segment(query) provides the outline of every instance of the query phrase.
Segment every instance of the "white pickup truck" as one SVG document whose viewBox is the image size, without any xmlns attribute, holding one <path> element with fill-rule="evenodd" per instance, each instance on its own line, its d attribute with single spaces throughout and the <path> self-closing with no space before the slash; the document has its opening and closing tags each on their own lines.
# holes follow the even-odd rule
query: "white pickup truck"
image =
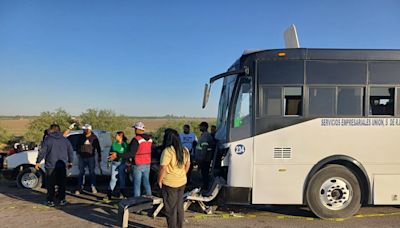
<svg viewBox="0 0 400 228">
<path fill-rule="evenodd" d="M 44 162 L 43 160 L 39 171 L 35 170 L 34 167 L 38 153 L 38 150 L 30 150 L 11 155 L 5 158 L 3 162 L 3 168 L 2 173 L 5 178 L 18 181 L 17 182 L 18 187 L 31 189 L 40 188 L 42 185 L 43 178 L 45 173 Z M 93 130 L 93 133 L 98 137 L 102 152 L 102 161 L 96 164 L 96 175 L 110 175 L 110 168 L 107 167 L 107 158 L 112 143 L 111 134 L 110 132 L 98 130 Z M 72 131 L 68 134 L 67 138 L 71 143 L 74 150 L 74 157 L 72 169 L 67 170 L 67 176 L 72 177 L 77 177 L 79 173 L 78 162 L 76 155 L 76 145 L 80 134 L 82 134 L 84 130 L 75 130 L 77 131 Z"/>
</svg>

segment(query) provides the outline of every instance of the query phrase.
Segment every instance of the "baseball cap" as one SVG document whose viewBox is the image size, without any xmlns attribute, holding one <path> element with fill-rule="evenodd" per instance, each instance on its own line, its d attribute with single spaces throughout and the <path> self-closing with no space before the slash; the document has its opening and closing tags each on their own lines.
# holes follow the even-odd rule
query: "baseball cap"
<svg viewBox="0 0 400 228">
<path fill-rule="evenodd" d="M 145 125 L 141 122 L 137 122 L 131 127 L 133 128 L 141 130 L 145 130 Z"/>
<path fill-rule="evenodd" d="M 84 124 L 86 125 L 82 126 L 82 129 L 85 129 L 83 130 L 87 129 L 92 130 L 92 126 L 89 124 Z"/>
</svg>

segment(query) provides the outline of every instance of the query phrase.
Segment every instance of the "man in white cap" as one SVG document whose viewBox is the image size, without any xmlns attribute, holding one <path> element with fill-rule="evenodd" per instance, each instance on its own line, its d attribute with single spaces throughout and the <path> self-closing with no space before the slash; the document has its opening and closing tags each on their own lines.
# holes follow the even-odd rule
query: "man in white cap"
<svg viewBox="0 0 400 228">
<path fill-rule="evenodd" d="M 132 126 L 135 131 L 135 136 L 130 143 L 128 153 L 124 153 L 123 156 L 126 159 L 132 162 L 133 166 L 132 170 L 134 179 L 133 184 L 134 197 L 141 196 L 141 184 L 143 184 L 145 191 L 145 195 L 152 195 L 151 188 L 149 180 L 151 159 L 152 140 L 149 135 L 144 134 L 145 130 L 145 125 L 141 122 L 137 122 Z"/>
<path fill-rule="evenodd" d="M 98 152 L 98 161 L 101 162 L 101 148 L 97 137 L 92 131 L 92 125 L 86 124 L 81 128 L 85 131 L 81 135 L 77 143 L 77 153 L 79 161 L 79 165 L 78 188 L 75 192 L 75 194 L 80 194 L 83 189 L 83 179 L 85 175 L 85 168 L 88 167 L 91 184 L 91 192 L 95 194 L 97 191 L 96 187 L 95 162 L 95 153 Z"/>
</svg>

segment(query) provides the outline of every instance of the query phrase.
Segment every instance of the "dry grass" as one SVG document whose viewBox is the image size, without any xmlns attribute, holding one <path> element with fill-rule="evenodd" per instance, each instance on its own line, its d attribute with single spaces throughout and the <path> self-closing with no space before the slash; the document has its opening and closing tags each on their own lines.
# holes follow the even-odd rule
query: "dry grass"
<svg viewBox="0 0 400 228">
<path fill-rule="evenodd" d="M 31 119 L 24 118 L 18 119 L 9 118 L 9 119 L 3 118 L 5 119 L 0 119 L 0 126 L 6 129 L 7 131 L 16 136 L 21 136 L 25 134 L 27 130 L 28 124 L 30 123 Z M 170 121 L 181 120 L 189 121 L 194 120 L 201 120 L 199 119 L 193 119 L 189 118 L 185 119 L 179 119 L 157 118 L 149 118 L 143 117 L 145 118 L 129 118 L 129 123 L 130 123 L 125 130 L 129 130 L 131 126 L 132 125 L 136 122 L 138 121 L 142 121 L 145 125 L 148 132 L 155 132 L 156 130 Z M 214 120 L 210 118 L 208 119 L 204 119 L 204 121 L 209 121 Z M 128 135 L 131 133 L 127 131 Z M 176 130 L 180 130 L 182 129 L 178 129 Z"/>
<path fill-rule="evenodd" d="M 159 118 L 161 119 L 147 119 L 145 118 L 141 119 L 137 118 L 139 119 L 134 118 L 136 119 L 129 119 L 130 126 L 127 126 L 128 129 L 136 122 L 140 121 L 144 123 L 147 131 L 151 132 L 155 131 L 163 125 L 167 123 L 169 119 Z"/>
<path fill-rule="evenodd" d="M 29 119 L 22 118 L 20 119 L 0 119 L 0 126 L 4 128 L 10 133 L 16 136 L 21 136 L 25 134 L 27 130 L 28 124 L 29 124 L 31 120 Z"/>
</svg>

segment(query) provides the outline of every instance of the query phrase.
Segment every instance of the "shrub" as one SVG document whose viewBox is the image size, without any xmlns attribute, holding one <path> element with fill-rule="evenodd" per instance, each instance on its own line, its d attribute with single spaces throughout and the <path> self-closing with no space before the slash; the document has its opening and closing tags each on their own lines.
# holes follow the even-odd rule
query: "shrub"
<svg viewBox="0 0 400 228">
<path fill-rule="evenodd" d="M 51 124 L 59 124 L 62 131 L 68 128 L 70 124 L 74 121 L 70 114 L 68 113 L 64 110 L 60 108 L 56 110 L 54 111 L 56 112 L 49 112 L 49 111 L 40 113 L 40 116 L 31 121 L 28 126 L 28 130 L 25 136 L 26 141 L 28 141 L 38 143 L 42 140 L 44 130 L 48 129 Z"/>
<path fill-rule="evenodd" d="M 0 144 L 4 144 L 8 143 L 8 142 L 12 137 L 12 135 L 5 129 L 1 127 L 0 128 Z"/>
<path fill-rule="evenodd" d="M 87 109 L 86 112 L 82 113 L 80 116 L 80 121 L 84 124 L 90 124 L 95 129 L 106 130 L 111 132 L 115 132 L 122 129 L 125 129 L 128 124 L 128 121 L 126 117 L 122 115 L 118 115 L 114 112 L 112 110 L 102 109 L 104 110 L 92 109 Z"/>
</svg>

